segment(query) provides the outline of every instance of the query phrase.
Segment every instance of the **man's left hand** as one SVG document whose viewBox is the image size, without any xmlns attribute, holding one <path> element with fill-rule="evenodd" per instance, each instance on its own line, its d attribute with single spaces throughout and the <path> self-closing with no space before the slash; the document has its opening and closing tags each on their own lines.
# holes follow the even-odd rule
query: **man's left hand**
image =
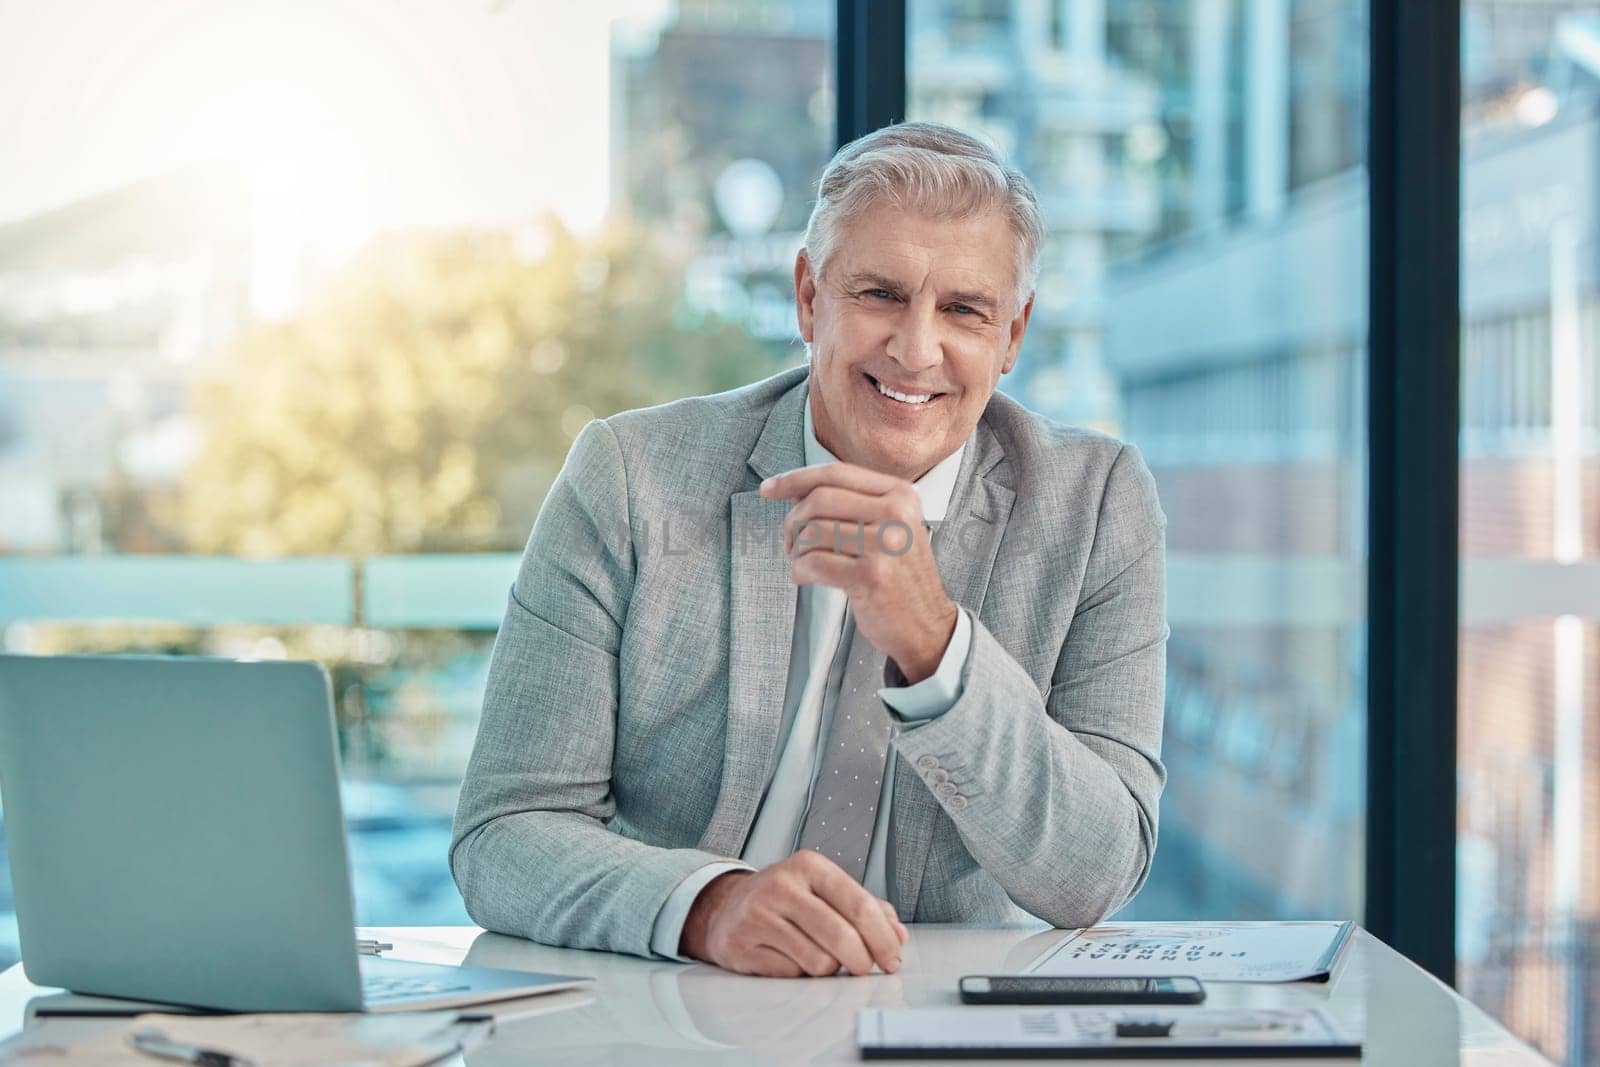
<svg viewBox="0 0 1600 1067">
<path fill-rule="evenodd" d="M 796 502 L 785 522 L 785 544 L 795 583 L 836 587 L 847 593 L 857 627 L 873 645 L 896 663 L 910 685 L 933 675 L 954 632 L 959 609 L 945 592 L 935 561 L 919 495 L 911 482 L 853 464 L 836 462 L 798 469 L 766 480 L 759 489 L 763 497 Z"/>
</svg>

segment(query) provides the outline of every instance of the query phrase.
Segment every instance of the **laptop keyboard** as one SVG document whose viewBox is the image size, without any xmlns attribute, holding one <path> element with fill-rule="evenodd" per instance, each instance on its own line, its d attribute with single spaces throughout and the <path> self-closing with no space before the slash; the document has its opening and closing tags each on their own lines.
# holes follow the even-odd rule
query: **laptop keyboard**
<svg viewBox="0 0 1600 1067">
<path fill-rule="evenodd" d="M 462 983 L 419 976 L 415 977 L 368 975 L 363 977 L 362 987 L 364 999 L 369 1002 L 440 995 L 469 991 L 471 987 Z"/>
</svg>

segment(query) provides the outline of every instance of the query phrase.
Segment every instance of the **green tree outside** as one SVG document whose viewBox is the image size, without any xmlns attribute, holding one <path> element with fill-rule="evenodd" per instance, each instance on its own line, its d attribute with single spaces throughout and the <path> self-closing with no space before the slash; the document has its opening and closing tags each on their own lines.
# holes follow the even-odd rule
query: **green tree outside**
<svg viewBox="0 0 1600 1067">
<path fill-rule="evenodd" d="M 173 508 L 172 520 L 191 551 L 262 557 L 319 554 L 504 551 L 518 549 L 575 435 L 590 418 L 687 395 L 731 388 L 774 372 L 786 355 L 731 324 L 689 313 L 681 304 L 683 258 L 623 227 L 584 242 L 551 221 L 530 236 L 498 232 L 396 236 L 380 243 L 331 285 L 298 319 L 253 328 L 196 394 L 204 441 Z"/>
</svg>

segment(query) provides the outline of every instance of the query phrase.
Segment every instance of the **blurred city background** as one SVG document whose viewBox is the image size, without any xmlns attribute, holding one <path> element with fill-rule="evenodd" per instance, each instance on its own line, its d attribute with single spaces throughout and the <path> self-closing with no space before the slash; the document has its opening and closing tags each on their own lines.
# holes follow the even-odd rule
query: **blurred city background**
<svg viewBox="0 0 1600 1067">
<path fill-rule="evenodd" d="M 358 912 L 366 925 L 468 922 L 445 863 L 451 812 L 475 726 L 489 652 L 521 544 L 574 435 L 593 416 L 756 380 L 799 360 L 789 276 L 820 168 L 833 148 L 833 0 L 642 0 L 583 6 L 552 1 L 0 3 L 0 634 L 9 652 L 139 651 L 320 659 L 335 679 Z M 1362 0 L 910 0 L 909 117 L 945 120 L 990 136 L 1034 179 L 1051 227 L 1032 329 L 1008 391 L 1050 417 L 1123 435 L 1145 451 L 1169 517 L 1171 648 L 1162 837 L 1151 882 L 1122 918 L 1360 917 L 1363 885 L 1367 18 Z M 1463 4 L 1462 571 L 1457 945 L 1460 989 L 1559 1062 L 1600 1061 L 1600 613 L 1556 614 L 1566 589 L 1600 569 L 1600 6 L 1552 0 L 1468 0 Z M 0 878 L 0 964 L 17 956 L 8 882 Z"/>
</svg>

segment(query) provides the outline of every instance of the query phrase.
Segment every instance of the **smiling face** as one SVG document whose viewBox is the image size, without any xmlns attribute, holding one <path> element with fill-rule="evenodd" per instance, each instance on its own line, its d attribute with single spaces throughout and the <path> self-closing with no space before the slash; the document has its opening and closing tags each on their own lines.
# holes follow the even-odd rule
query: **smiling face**
<svg viewBox="0 0 1600 1067">
<path fill-rule="evenodd" d="M 822 277 L 817 279 L 803 250 L 795 267 L 797 310 L 802 338 L 812 345 L 809 397 L 818 441 L 840 459 L 914 481 L 957 450 L 972 433 L 1000 378 L 1015 364 L 1031 312 L 1032 295 L 1019 312 L 1016 306 L 1016 237 L 999 211 L 967 219 L 934 217 L 886 204 L 871 205 L 843 225 Z"/>
</svg>

